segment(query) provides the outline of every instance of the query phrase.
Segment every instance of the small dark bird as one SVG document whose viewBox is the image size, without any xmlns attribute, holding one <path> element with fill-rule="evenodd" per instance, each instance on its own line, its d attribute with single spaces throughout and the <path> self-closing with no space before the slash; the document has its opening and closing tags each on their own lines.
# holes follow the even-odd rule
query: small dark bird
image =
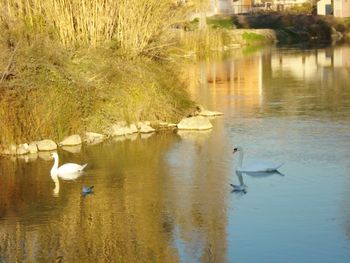
<svg viewBox="0 0 350 263">
<path fill-rule="evenodd" d="M 83 186 L 82 191 L 83 195 L 85 196 L 93 192 L 93 190 L 94 186 Z"/>
</svg>

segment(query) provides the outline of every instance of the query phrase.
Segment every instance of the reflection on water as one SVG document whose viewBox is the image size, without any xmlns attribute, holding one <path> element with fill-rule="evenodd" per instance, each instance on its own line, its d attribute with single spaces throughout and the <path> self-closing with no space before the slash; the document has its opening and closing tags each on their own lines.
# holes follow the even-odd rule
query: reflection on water
<svg viewBox="0 0 350 263">
<path fill-rule="evenodd" d="M 199 99 L 205 104 L 215 109 L 225 105 L 224 109 L 228 111 L 235 107 L 252 114 L 286 114 L 291 115 L 314 114 L 320 111 L 324 113 L 324 117 L 345 114 L 341 109 L 349 107 L 349 100 L 348 84 L 350 80 L 350 46 L 335 49 L 331 48 L 323 50 L 307 50 L 296 54 L 297 50 L 269 50 L 261 52 L 261 54 L 234 60 L 203 62 L 197 67 L 189 67 L 189 76 L 197 75 L 201 76 L 202 89 L 198 89 L 195 81 L 191 83 L 190 89 L 193 99 Z"/>
<path fill-rule="evenodd" d="M 349 178 L 350 118 L 350 74 L 348 62 L 349 48 L 304 51 L 285 49 L 267 50 L 244 58 L 202 62 L 184 69 L 189 77 L 191 95 L 208 108 L 224 112 L 224 116 L 213 120 L 214 130 L 206 132 L 161 133 L 121 140 L 112 140 L 78 149 L 60 150 L 60 162 L 89 163 L 85 174 L 74 181 L 59 181 L 59 195 L 52 195 L 56 187 L 50 176 L 52 161 L 39 158 L 34 163 L 19 159 L 0 159 L 0 253 L 2 261 L 50 262 L 54 261 L 69 262 L 260 262 L 262 258 L 275 262 L 309 262 L 348 262 L 350 258 L 350 182 Z M 285 162 L 281 169 L 282 174 L 260 175 L 236 174 L 236 161 L 232 154 L 232 145 L 243 145 L 250 157 Z M 231 194 L 231 183 L 249 187 L 248 195 Z M 87 185 L 94 185 L 94 194 L 83 197 L 81 188 Z"/>
<path fill-rule="evenodd" d="M 233 183 L 229 184 L 232 186 L 232 192 L 236 193 L 240 193 L 241 195 L 241 193 L 246 194 L 247 192 L 247 185 L 244 184 L 243 179 L 242 173 L 244 172 L 236 171 L 237 179 L 238 177 L 239 184 L 231 184 Z"/>
</svg>

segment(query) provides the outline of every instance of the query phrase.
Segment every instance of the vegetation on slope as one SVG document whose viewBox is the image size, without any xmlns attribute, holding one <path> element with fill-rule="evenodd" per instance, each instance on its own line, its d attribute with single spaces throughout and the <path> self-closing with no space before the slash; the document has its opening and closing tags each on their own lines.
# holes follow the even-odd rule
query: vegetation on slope
<svg viewBox="0 0 350 263">
<path fill-rule="evenodd" d="M 166 62 L 167 51 L 175 43 L 168 29 L 182 17 L 184 9 L 170 0 L 161 1 L 153 0 L 97 0 L 93 1 L 77 0 L 5 0 L 0 2 L 0 124 L 1 135 L 0 143 L 13 142 L 17 143 L 44 138 L 59 139 L 69 134 L 87 130 L 100 131 L 114 121 L 123 120 L 131 121 L 150 120 L 175 121 L 182 117 L 193 104 L 185 91 L 185 85 L 177 79 L 177 65 Z"/>
</svg>

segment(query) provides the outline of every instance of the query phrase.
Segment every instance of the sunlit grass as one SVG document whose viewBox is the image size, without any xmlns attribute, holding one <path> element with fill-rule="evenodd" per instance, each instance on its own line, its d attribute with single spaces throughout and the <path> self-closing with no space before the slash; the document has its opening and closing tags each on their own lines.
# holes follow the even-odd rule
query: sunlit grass
<svg viewBox="0 0 350 263">
<path fill-rule="evenodd" d="M 226 31 L 215 29 L 217 30 L 210 29 L 205 30 L 201 30 L 185 32 L 180 39 L 181 47 L 185 50 L 196 53 L 197 55 L 202 56 L 212 53 L 214 51 L 222 51 L 224 46 L 230 42 L 229 37 Z"/>
<path fill-rule="evenodd" d="M 69 134 L 82 132 L 86 130 L 101 132 L 114 121 L 126 120 L 130 122 L 145 120 L 175 121 L 182 117 L 192 105 L 185 90 L 186 85 L 180 82 L 176 70 L 177 65 L 164 62 L 169 48 L 174 42 L 173 35 L 168 33 L 173 24 L 182 19 L 185 10 L 173 0 L 97 0 L 93 1 L 79 0 L 5 0 L 0 3 L 0 144 L 12 142 L 21 143 L 44 138 L 58 140 Z"/>
<path fill-rule="evenodd" d="M 210 27 L 215 28 L 220 28 L 231 29 L 235 28 L 234 23 L 233 17 L 229 16 L 215 16 L 207 18 L 207 23 Z"/>
<path fill-rule="evenodd" d="M 72 53 L 67 51 L 63 48 L 46 46 L 43 42 L 29 49 L 19 49 L 16 58 L 16 62 L 11 71 L 12 75 L 0 83 L 0 144 L 11 142 L 21 143 L 44 138 L 59 140 L 70 134 L 79 133 L 88 130 L 98 132 L 103 132 L 105 128 L 117 121 L 125 120 L 132 122 L 145 120 L 154 121 L 176 121 L 183 117 L 192 105 L 185 89 L 186 85 L 178 80 L 177 65 L 163 62 L 157 62 L 147 59 L 124 60 L 117 57 L 110 59 L 112 52 L 108 49 L 90 49 Z M 0 51 L 1 60 L 6 61 L 9 56 L 8 52 Z"/>
<path fill-rule="evenodd" d="M 95 47 L 112 41 L 124 56 L 133 57 L 143 54 L 154 56 L 166 49 L 171 41 L 167 35 L 169 28 L 175 23 L 183 18 L 184 10 L 173 1 L 169 0 L 160 1 L 156 0 L 96 0 L 92 1 L 80 0 L 2 0 L 0 4 L 0 23 L 2 34 L 1 38 L 8 41 L 32 43 L 40 35 L 47 35 L 51 38 L 58 39 L 66 48 L 74 48 L 78 46 Z"/>
</svg>

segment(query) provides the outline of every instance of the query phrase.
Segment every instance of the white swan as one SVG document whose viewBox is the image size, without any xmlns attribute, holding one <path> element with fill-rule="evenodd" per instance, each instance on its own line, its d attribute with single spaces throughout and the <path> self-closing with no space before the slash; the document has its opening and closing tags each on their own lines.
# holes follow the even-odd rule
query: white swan
<svg viewBox="0 0 350 263">
<path fill-rule="evenodd" d="M 77 178 L 81 175 L 83 170 L 87 165 L 88 164 L 81 165 L 73 163 L 67 163 L 59 167 L 58 166 L 59 158 L 57 153 L 53 153 L 50 155 L 52 155 L 54 159 L 54 163 L 50 172 L 51 176 L 54 180 L 58 177 L 62 178 L 64 180 L 73 180 Z"/>
<path fill-rule="evenodd" d="M 255 163 L 250 165 L 244 166 L 243 165 L 243 148 L 239 146 L 238 145 L 235 149 L 234 147 L 233 153 L 234 155 L 237 151 L 239 154 L 238 166 L 236 170 L 237 171 L 249 173 L 260 173 L 273 172 L 278 170 L 283 164 L 283 163 L 278 164 L 272 163 Z"/>
</svg>

